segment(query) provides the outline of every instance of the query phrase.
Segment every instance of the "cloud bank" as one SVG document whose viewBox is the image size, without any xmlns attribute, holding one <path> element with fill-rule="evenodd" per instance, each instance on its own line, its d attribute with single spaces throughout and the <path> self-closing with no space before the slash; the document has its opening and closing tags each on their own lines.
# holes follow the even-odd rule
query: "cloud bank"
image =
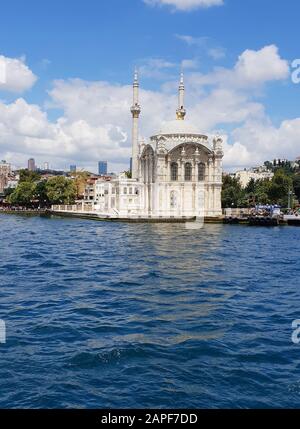
<svg viewBox="0 0 300 429">
<path fill-rule="evenodd" d="M 131 153 L 131 121 L 130 108 L 132 101 L 132 85 L 121 85 L 103 81 L 89 82 L 79 79 L 53 81 L 45 107 L 28 103 L 25 98 L 17 97 L 11 104 L 0 100 L 0 157 L 9 161 L 16 165 L 25 166 L 28 158 L 34 156 L 39 164 L 46 161 L 56 168 L 66 168 L 72 163 L 96 171 L 97 160 L 108 160 L 111 170 L 120 171 L 128 167 Z M 254 165 L 275 157 L 293 158 L 300 155 L 299 139 L 300 131 L 300 118 L 286 118 L 276 127 L 266 113 L 263 101 L 263 89 L 270 82 L 284 82 L 289 76 L 288 62 L 281 57 L 275 44 L 256 50 L 244 50 L 232 68 L 214 68 L 211 72 L 204 74 L 197 71 L 196 64 L 187 62 L 186 85 L 187 119 L 203 133 L 212 134 L 220 131 L 225 139 L 225 168 L 230 169 Z M 177 91 L 178 81 L 172 78 L 157 90 L 144 89 L 141 81 L 141 101 L 142 111 L 140 125 L 140 135 L 146 138 L 160 131 L 162 122 L 174 119 L 177 102 Z M 36 79 L 32 71 L 21 60 L 10 60 L 15 68 L 14 79 L 10 81 L 11 91 L 23 91 L 31 87 Z M 153 73 L 154 69 L 174 69 L 173 63 L 161 60 L 146 62 L 143 73 Z M 56 121 L 48 119 L 53 108 L 58 115 Z M 12 82 L 20 82 L 18 86 Z"/>
</svg>

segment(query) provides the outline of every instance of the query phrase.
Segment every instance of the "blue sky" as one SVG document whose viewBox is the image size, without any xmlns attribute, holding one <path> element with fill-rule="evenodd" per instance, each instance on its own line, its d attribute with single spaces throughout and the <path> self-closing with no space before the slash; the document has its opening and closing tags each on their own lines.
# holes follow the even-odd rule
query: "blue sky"
<svg viewBox="0 0 300 429">
<path fill-rule="evenodd" d="M 224 0 L 223 4 L 201 8 L 201 0 L 158 0 L 154 1 L 132 0 L 68 0 L 62 1 L 12 0 L 1 5 L 0 54 L 4 59 L 21 61 L 35 77 L 34 82 L 28 82 L 18 91 L 12 86 L 0 85 L 0 97 L 3 111 L 12 111 L 0 123 L 0 155 L 21 166 L 29 156 L 35 156 L 38 162 L 49 161 L 55 167 L 65 167 L 74 162 L 86 168 L 93 168 L 94 159 L 108 158 L 112 169 L 122 169 L 130 153 L 130 117 L 117 121 L 123 115 L 128 115 L 125 105 L 131 79 L 134 66 L 139 66 L 144 97 L 153 107 L 145 106 L 145 125 L 141 125 L 141 133 L 146 139 L 151 133 L 151 120 L 154 128 L 161 121 L 170 119 L 179 71 L 184 66 L 186 78 L 187 105 L 191 112 L 191 118 L 195 124 L 207 128 L 200 131 L 211 133 L 218 129 L 224 133 L 229 155 L 224 163 L 230 168 L 258 163 L 266 157 L 280 156 L 293 157 L 300 153 L 295 147 L 300 127 L 298 120 L 300 109 L 300 85 L 294 85 L 283 66 L 300 57 L 298 23 L 300 4 L 297 0 L 276 1 L 268 0 Z M 267 46 L 276 47 L 276 51 L 263 51 L 266 61 L 258 64 L 267 68 L 268 58 L 273 72 L 247 87 L 247 78 L 237 89 L 232 82 L 213 81 L 216 70 L 228 72 L 235 70 L 240 56 L 247 51 L 257 53 Z M 222 117 L 222 98 L 216 101 L 215 89 L 223 90 L 221 96 L 232 97 L 235 101 L 230 108 L 224 103 L 224 110 L 231 118 L 201 121 L 201 114 L 212 106 L 211 116 Z M 79 106 L 86 93 L 92 113 L 88 114 L 85 106 Z M 27 136 L 24 121 L 36 125 L 38 130 L 30 129 Z M 244 116 L 237 118 L 234 110 L 248 109 Z M 118 91 L 122 108 L 116 113 Z M 291 140 L 284 151 L 280 146 L 287 139 Z M 21 129 L 16 129 L 11 123 L 22 122 Z M 87 141 L 86 151 L 78 136 Z M 185 7 L 190 1 L 195 4 L 193 8 Z M 105 114 L 98 106 L 105 103 Z M 154 107 L 156 103 L 161 103 L 157 112 Z M 271 139 L 276 146 L 272 152 Z M 73 106 L 78 101 L 78 112 Z M 254 114 L 252 103 L 257 105 Z M 95 119 L 99 112 L 99 124 Z M 115 94 L 111 99 L 110 89 Z"/>
</svg>

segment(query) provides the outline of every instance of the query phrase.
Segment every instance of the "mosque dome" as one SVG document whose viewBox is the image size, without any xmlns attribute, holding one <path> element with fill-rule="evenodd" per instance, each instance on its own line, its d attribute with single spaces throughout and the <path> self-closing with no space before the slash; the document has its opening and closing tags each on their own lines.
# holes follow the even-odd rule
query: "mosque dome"
<svg viewBox="0 0 300 429">
<path fill-rule="evenodd" d="M 199 135 L 200 134 L 196 127 L 192 124 L 189 122 L 184 120 L 180 120 L 176 119 L 178 120 L 169 121 L 164 123 L 161 128 L 159 134 L 163 135 L 178 134 L 190 134 L 194 135 L 195 134 Z"/>
</svg>

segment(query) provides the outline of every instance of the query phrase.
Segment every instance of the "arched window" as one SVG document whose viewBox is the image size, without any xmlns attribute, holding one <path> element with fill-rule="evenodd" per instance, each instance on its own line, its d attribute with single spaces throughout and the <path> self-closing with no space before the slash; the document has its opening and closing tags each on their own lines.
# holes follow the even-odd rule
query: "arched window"
<svg viewBox="0 0 300 429">
<path fill-rule="evenodd" d="M 186 163 L 185 166 L 185 181 L 191 181 L 192 179 L 192 167 L 191 163 Z"/>
<path fill-rule="evenodd" d="M 171 165 L 171 181 L 177 181 L 178 179 L 178 164 L 174 162 Z"/>
<path fill-rule="evenodd" d="M 199 163 L 198 166 L 198 181 L 204 181 L 205 179 L 205 172 L 206 168 L 204 163 Z"/>
</svg>

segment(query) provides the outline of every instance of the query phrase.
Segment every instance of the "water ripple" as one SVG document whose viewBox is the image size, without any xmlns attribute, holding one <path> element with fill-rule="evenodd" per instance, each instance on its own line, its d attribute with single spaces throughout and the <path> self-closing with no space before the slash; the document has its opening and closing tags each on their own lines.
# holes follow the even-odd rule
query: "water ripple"
<svg viewBox="0 0 300 429">
<path fill-rule="evenodd" d="M 270 229 L 215 225 L 206 225 L 203 230 L 186 230 L 183 225 L 96 223 L 75 219 L 1 215 L 0 277 L 1 281 L 0 316 L 7 323 L 7 344 L 0 344 L 0 408 L 159 407 L 196 408 L 295 407 L 300 407 L 300 348 L 291 343 L 291 321 L 300 318 L 299 301 L 300 297 L 299 274 L 300 229 L 290 227 Z"/>
</svg>

